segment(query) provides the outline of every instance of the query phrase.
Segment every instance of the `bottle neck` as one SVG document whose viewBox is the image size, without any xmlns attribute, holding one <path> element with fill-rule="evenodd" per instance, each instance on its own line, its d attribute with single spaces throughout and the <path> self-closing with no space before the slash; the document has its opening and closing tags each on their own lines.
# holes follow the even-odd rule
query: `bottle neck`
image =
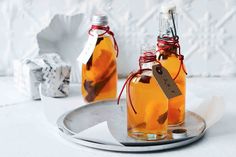
<svg viewBox="0 0 236 157">
<path fill-rule="evenodd" d="M 177 15 L 174 11 L 170 11 L 167 13 L 162 13 L 161 11 L 159 18 L 159 37 L 162 38 L 169 37 L 173 37 L 177 35 L 177 30 L 178 26 L 177 19 Z"/>
<path fill-rule="evenodd" d="M 139 59 L 139 63 L 140 69 L 151 69 L 154 64 L 156 64 L 157 60 L 156 59 L 156 54 L 154 52 L 148 51 L 143 53 L 142 53 Z"/>
<path fill-rule="evenodd" d="M 178 57 L 178 41 L 177 41 L 172 38 L 162 38 L 158 37 L 158 45 L 157 43 L 158 50 L 160 54 L 158 58 L 159 60 L 162 59 L 164 60 L 167 59 L 172 56 L 173 57 Z"/>
<path fill-rule="evenodd" d="M 92 25 L 88 33 L 90 33 L 88 34 L 93 36 L 96 32 L 96 35 L 98 35 L 98 37 L 111 36 L 112 39 L 114 44 L 114 48 L 117 52 L 116 57 L 118 57 L 119 49 L 117 43 L 115 39 L 114 34 L 110 29 L 110 28 L 107 24 L 105 25 Z"/>
<path fill-rule="evenodd" d="M 89 31 L 89 34 L 93 34 L 92 35 L 96 34 L 100 37 L 109 36 L 108 31 L 109 33 L 110 29 L 108 25 L 91 25 L 91 27 Z"/>
<path fill-rule="evenodd" d="M 152 66 L 158 63 L 155 61 L 153 61 L 151 62 L 144 63 L 141 65 L 141 69 L 152 69 Z"/>
<path fill-rule="evenodd" d="M 161 55 L 162 59 L 166 59 L 171 56 L 175 56 L 178 57 L 178 51 L 179 45 L 177 33 L 177 16 L 175 11 L 171 10 L 168 10 L 170 11 L 164 13 L 160 13 L 159 26 L 159 33 L 157 46 L 160 53 L 160 55 L 158 58 L 159 60 Z"/>
</svg>

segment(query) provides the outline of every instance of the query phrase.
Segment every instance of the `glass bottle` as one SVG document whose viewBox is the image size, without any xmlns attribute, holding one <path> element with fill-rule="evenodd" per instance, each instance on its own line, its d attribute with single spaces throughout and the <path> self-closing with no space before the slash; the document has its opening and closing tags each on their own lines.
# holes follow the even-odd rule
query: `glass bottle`
<svg viewBox="0 0 236 157">
<path fill-rule="evenodd" d="M 116 98 L 117 90 L 117 82 L 118 78 L 117 71 L 117 66 L 116 57 L 118 53 L 118 48 L 114 36 L 113 32 L 110 31 L 108 24 L 108 20 L 107 16 L 103 15 L 94 15 L 92 18 L 92 25 L 88 35 L 98 34 L 98 37 L 95 48 L 90 58 L 86 64 L 82 64 L 82 86 L 81 88 L 84 99 L 88 102 L 107 99 L 112 99 Z"/>
<path fill-rule="evenodd" d="M 127 80 L 129 80 L 126 87 L 127 114 L 127 127 L 128 135 L 133 138 L 141 140 L 157 140 L 165 138 L 167 134 L 168 120 L 167 121 L 168 107 L 168 99 L 162 91 L 156 80 L 153 75 L 152 70 L 152 66 L 158 64 L 157 60 L 156 62 L 155 48 L 150 50 L 144 50 L 139 59 L 140 69 L 135 73 L 131 73 Z"/>
<path fill-rule="evenodd" d="M 180 51 L 179 38 L 176 32 L 177 20 L 176 11 L 175 7 L 166 11 L 162 11 L 160 14 L 159 25 L 160 31 L 159 29 L 159 34 L 158 39 L 157 48 L 159 52 L 159 56 L 158 59 L 162 65 L 162 66 L 166 68 L 174 80 L 180 90 L 182 94 L 182 95 L 176 97 L 169 100 L 168 119 L 168 124 L 171 125 L 178 125 L 183 123 L 185 118 L 185 110 L 186 80 L 186 72 L 183 61 L 184 58 Z"/>
</svg>

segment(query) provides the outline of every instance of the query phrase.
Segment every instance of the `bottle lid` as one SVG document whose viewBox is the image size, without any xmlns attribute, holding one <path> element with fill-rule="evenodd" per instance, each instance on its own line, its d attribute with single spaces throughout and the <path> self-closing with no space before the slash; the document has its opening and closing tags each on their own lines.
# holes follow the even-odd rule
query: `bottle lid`
<svg viewBox="0 0 236 157">
<path fill-rule="evenodd" d="M 170 19 L 171 17 L 170 11 L 172 11 L 173 14 L 177 13 L 176 12 L 176 5 L 172 3 L 167 3 L 169 4 L 162 5 L 161 9 L 160 13 L 161 12 L 162 15 L 163 13 L 163 17 L 167 19 Z"/>
<path fill-rule="evenodd" d="M 155 55 L 156 50 L 156 46 L 154 45 L 148 44 L 145 44 L 141 45 L 141 55 L 147 54 L 145 53 L 148 52 L 152 52 L 148 54 L 148 55 L 152 53 Z"/>
<path fill-rule="evenodd" d="M 187 136 L 187 130 L 185 129 L 174 129 L 176 130 L 172 130 L 172 138 L 175 139 L 186 138 Z"/>
<path fill-rule="evenodd" d="M 92 24 L 95 25 L 107 25 L 108 23 L 108 17 L 106 15 L 100 14 L 95 14 L 97 15 L 93 15 L 92 20 Z"/>
<path fill-rule="evenodd" d="M 161 13 L 168 14 L 169 14 L 171 10 L 174 14 L 176 11 L 176 5 L 172 3 L 169 3 L 167 4 L 162 5 L 161 9 Z"/>
</svg>

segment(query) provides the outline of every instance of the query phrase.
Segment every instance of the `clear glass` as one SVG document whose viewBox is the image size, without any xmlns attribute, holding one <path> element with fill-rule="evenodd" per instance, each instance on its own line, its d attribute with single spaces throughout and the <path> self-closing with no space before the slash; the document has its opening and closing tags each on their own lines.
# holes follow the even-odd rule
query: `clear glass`
<svg viewBox="0 0 236 157">
<path fill-rule="evenodd" d="M 168 119 L 168 124 L 171 125 L 178 125 L 183 123 L 185 119 L 185 107 L 186 87 L 186 75 L 182 68 L 181 68 L 180 72 L 176 79 L 174 80 L 181 92 L 183 94 L 177 97 L 176 97 L 169 100 Z M 164 50 L 160 51 L 160 54 L 162 54 L 162 60 L 160 60 L 161 64 L 166 68 L 172 77 L 173 78 L 175 78 L 178 73 L 180 65 L 180 61 L 177 54 L 177 49 L 175 47 L 168 49 L 172 51 L 173 52 L 167 51 L 169 50 L 165 51 Z M 166 37 L 173 37 L 173 33 L 175 32 L 174 26 L 171 14 L 170 12 L 166 14 L 160 12 L 159 26 L 160 30 L 159 31 L 159 38 Z M 174 10 L 173 14 L 176 30 L 178 26 L 177 21 L 177 17 L 178 17 L 175 11 Z M 164 46 L 166 45 L 162 45 L 160 46 Z"/>
<path fill-rule="evenodd" d="M 165 138 L 167 134 L 168 124 L 168 100 L 162 91 L 152 73 L 152 71 L 145 71 L 133 78 L 130 83 L 130 86 L 126 88 L 127 108 L 127 127 L 128 135 L 133 138 L 141 140 L 157 140 Z M 155 62 L 151 62 L 143 64 L 142 67 L 149 68 L 151 69 L 154 64 L 158 64 L 154 61 Z M 131 100 L 136 112 L 135 113 L 131 105 Z"/>
<path fill-rule="evenodd" d="M 159 37 L 173 37 L 172 30 L 173 32 L 174 34 L 174 27 L 171 15 L 172 14 L 160 13 L 159 20 Z M 177 15 L 174 11 L 173 14 L 176 30 L 178 27 L 178 22 Z"/>
<path fill-rule="evenodd" d="M 117 84 L 118 76 L 117 74 L 116 51 L 114 48 L 114 44 L 111 36 L 107 34 L 103 36 L 98 38 L 96 45 L 96 46 L 92 55 L 87 63 L 82 65 L 82 87 L 81 87 L 83 98 L 84 96 L 85 101 L 90 102 L 107 99 L 115 99 L 117 94 Z M 92 31 L 92 35 L 94 33 L 100 33 L 101 31 Z"/>
</svg>

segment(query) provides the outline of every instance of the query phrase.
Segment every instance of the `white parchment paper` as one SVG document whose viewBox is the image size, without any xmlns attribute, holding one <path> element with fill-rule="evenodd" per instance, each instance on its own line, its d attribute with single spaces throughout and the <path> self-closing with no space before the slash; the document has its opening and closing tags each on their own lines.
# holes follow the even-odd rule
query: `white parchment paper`
<svg viewBox="0 0 236 157">
<path fill-rule="evenodd" d="M 201 116 L 205 120 L 207 125 L 207 129 L 208 129 L 220 120 L 224 114 L 225 108 L 225 104 L 223 98 L 219 96 L 213 96 L 212 98 L 204 100 L 198 107 L 192 110 L 194 112 Z"/>
<path fill-rule="evenodd" d="M 208 129 L 220 120 L 224 113 L 225 108 L 225 104 L 222 97 L 217 96 L 213 96 L 213 97 L 205 99 L 201 99 L 194 101 L 195 105 L 194 104 L 195 108 L 188 109 L 198 114 L 203 118 L 205 119 L 207 125 L 207 129 Z M 64 113 L 67 111 L 74 109 L 78 107 L 77 104 L 78 104 L 80 100 L 82 103 L 82 98 L 74 97 L 70 99 L 60 99 L 45 97 L 43 97 L 43 101 L 45 101 L 45 114 L 50 123 L 56 126 L 56 122 L 59 117 Z M 97 142 L 105 144 L 120 145 L 121 145 L 113 136 L 110 131 L 106 121 L 86 129 L 71 137 L 76 139 L 76 138 Z"/>
</svg>

